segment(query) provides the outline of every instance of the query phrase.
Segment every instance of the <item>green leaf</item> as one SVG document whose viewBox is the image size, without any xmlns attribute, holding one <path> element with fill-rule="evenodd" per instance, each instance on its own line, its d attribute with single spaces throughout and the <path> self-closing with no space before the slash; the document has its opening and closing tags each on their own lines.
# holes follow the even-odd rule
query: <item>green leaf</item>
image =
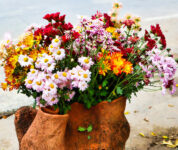
<svg viewBox="0 0 178 150">
<path fill-rule="evenodd" d="M 105 96 L 109 93 L 106 91 L 101 91 L 100 94 L 101 96 Z"/>
<path fill-rule="evenodd" d="M 92 97 L 94 94 L 94 90 L 90 89 L 89 92 Z"/>
<path fill-rule="evenodd" d="M 122 91 L 121 87 L 117 87 L 116 92 L 118 93 L 116 94 L 122 95 L 123 93 L 123 89 Z"/>
<path fill-rule="evenodd" d="M 106 101 L 110 102 L 113 100 L 109 99 Z"/>
<path fill-rule="evenodd" d="M 34 100 L 33 107 L 35 110 L 36 106 L 36 100 Z"/>
<path fill-rule="evenodd" d="M 91 107 L 91 103 L 89 102 L 88 103 L 87 101 L 86 106 L 89 110 Z"/>
<path fill-rule="evenodd" d="M 58 106 L 56 103 L 54 106 L 54 110 L 55 110 L 59 107 Z"/>
<path fill-rule="evenodd" d="M 32 97 L 36 99 L 37 95 L 37 92 L 33 92 L 32 96 L 34 96 Z"/>
<path fill-rule="evenodd" d="M 66 100 L 69 99 L 69 95 L 64 95 L 64 99 Z"/>
<path fill-rule="evenodd" d="M 91 136 L 88 136 L 88 140 L 92 139 L 91 138 Z"/>
<path fill-rule="evenodd" d="M 78 129 L 78 131 L 83 132 L 87 130 L 86 128 L 79 126 Z"/>
<path fill-rule="evenodd" d="M 87 132 L 91 132 L 93 129 L 92 125 L 89 125 L 87 129 Z"/>
<path fill-rule="evenodd" d="M 105 87 L 108 83 L 107 79 L 106 81 L 105 79 L 102 84 L 102 87 Z"/>
<path fill-rule="evenodd" d="M 47 104 L 46 103 L 46 101 L 42 99 L 40 99 L 40 103 L 43 105 Z"/>
</svg>

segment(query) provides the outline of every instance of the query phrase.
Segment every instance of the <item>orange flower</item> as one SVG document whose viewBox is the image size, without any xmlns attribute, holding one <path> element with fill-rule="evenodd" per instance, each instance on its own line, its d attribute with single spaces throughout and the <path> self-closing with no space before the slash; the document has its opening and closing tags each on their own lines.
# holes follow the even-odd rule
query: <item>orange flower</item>
<svg viewBox="0 0 178 150">
<path fill-rule="evenodd" d="M 129 62 L 125 60 L 127 59 L 122 58 L 123 54 L 119 52 L 114 52 L 113 54 L 112 52 L 111 61 L 111 68 L 114 74 L 118 75 L 122 73 L 122 72 L 126 72 L 124 73 L 128 74 L 132 72 L 132 64 Z"/>
<path fill-rule="evenodd" d="M 132 63 L 131 63 L 127 61 L 124 65 L 123 72 L 127 73 L 125 74 L 130 74 L 133 70 Z"/>
<path fill-rule="evenodd" d="M 1 83 L 1 88 L 4 90 L 8 89 L 7 88 L 7 83 Z"/>
<path fill-rule="evenodd" d="M 100 66 L 99 70 L 99 74 L 103 75 L 104 77 L 108 71 L 111 70 L 111 69 L 109 61 L 103 61 Z"/>
</svg>

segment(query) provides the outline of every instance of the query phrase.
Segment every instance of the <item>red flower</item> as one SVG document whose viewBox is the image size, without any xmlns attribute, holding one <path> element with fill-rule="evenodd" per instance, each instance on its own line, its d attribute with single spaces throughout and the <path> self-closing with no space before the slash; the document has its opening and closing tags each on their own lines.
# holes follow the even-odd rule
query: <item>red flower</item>
<svg viewBox="0 0 178 150">
<path fill-rule="evenodd" d="M 144 38 L 147 42 L 150 37 L 150 35 L 146 29 L 145 32 Z"/>
<path fill-rule="evenodd" d="M 59 21 L 62 22 L 64 22 L 65 18 L 66 15 L 63 15 L 59 17 Z"/>
<path fill-rule="evenodd" d="M 62 24 L 62 28 L 65 30 L 71 30 L 73 27 L 74 26 L 70 23 L 66 24 L 66 22 L 63 26 Z"/>
<path fill-rule="evenodd" d="M 43 29 L 42 28 L 38 28 L 34 33 L 35 36 L 38 36 L 43 34 Z"/>
<path fill-rule="evenodd" d="M 77 39 L 80 35 L 80 33 L 75 31 L 72 33 L 72 37 L 75 39 Z"/>
<path fill-rule="evenodd" d="M 163 34 L 160 40 L 161 44 L 163 45 L 163 49 L 165 49 L 167 44 L 166 45 L 166 40 Z"/>
<path fill-rule="evenodd" d="M 133 24 L 134 24 L 136 23 L 132 20 L 130 19 L 126 19 L 128 20 L 123 21 L 123 24 L 129 28 L 131 28 Z"/>
<path fill-rule="evenodd" d="M 128 39 L 131 43 L 135 44 L 139 39 L 139 37 L 137 36 L 133 36 L 132 38 L 132 36 Z"/>
<path fill-rule="evenodd" d="M 53 24 L 54 28 L 56 28 L 56 29 L 62 25 L 62 23 L 61 22 L 57 22 Z"/>
<path fill-rule="evenodd" d="M 128 54 L 132 53 L 134 48 L 133 47 L 131 48 L 122 48 L 121 51 L 123 55 L 123 56 L 127 57 Z"/>
<path fill-rule="evenodd" d="M 103 16 L 102 13 L 101 14 L 98 10 L 97 13 L 90 18 L 93 20 L 94 20 Z"/>
<path fill-rule="evenodd" d="M 148 50 L 152 50 L 155 46 L 156 45 L 156 41 L 152 39 L 148 39 L 148 43 L 147 44 Z"/>
<path fill-rule="evenodd" d="M 48 20 L 50 23 L 52 20 L 52 15 L 51 14 L 47 14 L 42 18 Z"/>
<path fill-rule="evenodd" d="M 49 28 L 45 28 L 44 31 L 44 35 L 51 36 L 55 37 L 54 36 L 58 33 L 53 27 L 47 27 Z"/>
<path fill-rule="evenodd" d="M 62 38 L 62 40 L 65 44 L 68 40 L 69 39 L 65 36 L 67 35 L 63 35 Z"/>
<path fill-rule="evenodd" d="M 114 25 L 115 24 L 111 21 L 111 17 L 107 14 L 105 12 L 104 16 L 105 22 L 106 22 L 104 27 L 106 28 L 110 26 L 113 27 Z"/>
<path fill-rule="evenodd" d="M 52 15 L 52 19 L 57 22 L 58 20 L 59 22 L 59 18 L 60 12 L 55 12 L 57 13 L 50 14 Z"/>
<path fill-rule="evenodd" d="M 159 25 L 160 24 L 156 24 L 156 27 L 152 25 L 151 28 L 152 33 L 155 34 L 155 35 L 160 37 L 161 38 L 160 42 L 163 46 L 163 49 L 167 48 L 166 47 L 166 40 L 164 34 L 163 34 Z"/>
</svg>

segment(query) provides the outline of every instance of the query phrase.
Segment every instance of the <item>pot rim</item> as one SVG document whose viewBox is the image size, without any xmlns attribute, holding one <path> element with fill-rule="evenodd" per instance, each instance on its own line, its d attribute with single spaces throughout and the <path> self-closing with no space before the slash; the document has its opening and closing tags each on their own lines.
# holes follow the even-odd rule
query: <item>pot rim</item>
<svg viewBox="0 0 178 150">
<path fill-rule="evenodd" d="M 123 96 L 122 96 L 118 97 L 118 98 L 111 101 L 112 102 L 104 101 L 103 101 L 95 105 L 94 104 L 94 108 L 95 107 L 99 105 L 106 104 L 113 104 L 117 102 L 119 101 L 117 100 L 126 100 L 127 98 Z M 71 104 L 71 106 L 76 104 L 80 104 L 83 105 L 83 103 L 75 102 Z M 90 107 L 90 109 L 91 109 L 91 108 Z M 93 106 L 92 106 L 92 107 L 93 107 Z"/>
<path fill-rule="evenodd" d="M 42 113 L 46 116 L 48 116 L 52 117 L 50 116 L 55 117 L 59 117 L 59 116 L 63 118 L 69 117 L 69 115 L 67 114 L 51 114 L 46 112 L 41 109 L 41 106 L 38 111 L 41 113 Z"/>
</svg>

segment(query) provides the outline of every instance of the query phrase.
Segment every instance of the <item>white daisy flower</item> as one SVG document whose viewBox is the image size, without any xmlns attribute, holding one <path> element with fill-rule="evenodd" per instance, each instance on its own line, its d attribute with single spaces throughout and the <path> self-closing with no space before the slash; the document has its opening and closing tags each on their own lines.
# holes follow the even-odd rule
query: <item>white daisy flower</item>
<svg viewBox="0 0 178 150">
<path fill-rule="evenodd" d="M 61 48 L 62 49 L 57 49 L 53 54 L 52 56 L 57 60 L 61 60 L 65 58 L 65 50 Z"/>
<path fill-rule="evenodd" d="M 78 88 L 82 91 L 83 91 L 88 88 L 88 84 L 84 81 L 80 81 L 78 85 Z"/>
<path fill-rule="evenodd" d="M 53 97 L 48 100 L 47 103 L 52 106 L 52 105 L 57 104 L 59 100 L 58 99 L 58 98 L 53 96 Z"/>
<path fill-rule="evenodd" d="M 30 72 L 28 72 L 27 77 L 28 78 L 36 78 L 38 74 L 39 71 L 35 69 L 30 69 Z"/>
<path fill-rule="evenodd" d="M 44 87 L 46 89 L 44 90 L 48 90 L 51 94 L 56 94 L 57 92 L 57 85 L 51 80 L 47 80 Z"/>
<path fill-rule="evenodd" d="M 26 55 L 20 55 L 18 59 L 18 61 L 22 67 L 23 67 L 27 66 L 32 65 L 33 61 L 34 60 Z"/>
<path fill-rule="evenodd" d="M 58 71 L 56 74 L 55 72 L 52 76 L 52 79 L 56 84 L 61 83 L 60 77 L 60 73 Z"/>
<path fill-rule="evenodd" d="M 62 82 L 66 82 L 69 78 L 69 73 L 65 71 L 61 72 L 59 72 L 60 78 L 60 79 Z"/>
<path fill-rule="evenodd" d="M 54 69 L 56 65 L 56 63 L 52 63 L 52 64 L 49 63 L 48 65 L 43 68 L 42 66 L 42 68 L 47 72 L 52 72 Z"/>
<path fill-rule="evenodd" d="M 39 92 L 43 91 L 44 87 L 44 80 L 43 82 L 44 78 L 43 74 L 39 73 L 37 77 L 37 78 L 34 79 L 32 86 L 32 88 L 38 92 Z"/>
<path fill-rule="evenodd" d="M 54 61 L 53 57 L 47 54 L 43 55 L 43 57 L 41 59 L 41 61 L 42 65 L 46 65 L 46 67 L 48 63 L 49 64 L 50 62 L 50 64 L 54 63 Z"/>
<path fill-rule="evenodd" d="M 56 36 L 55 39 L 52 40 L 52 43 L 54 47 L 59 47 L 61 44 L 61 38 L 58 36 Z"/>
<path fill-rule="evenodd" d="M 31 89 L 33 84 L 33 80 L 28 78 L 25 80 L 25 86 L 30 89 Z"/>
<path fill-rule="evenodd" d="M 83 77 L 82 81 L 84 81 L 89 82 L 91 79 L 91 72 L 88 70 L 84 71 L 82 73 L 82 79 Z"/>
<path fill-rule="evenodd" d="M 78 60 L 78 61 L 82 67 L 83 66 L 85 69 L 89 69 L 94 63 L 91 58 L 87 57 L 80 57 Z"/>
</svg>

